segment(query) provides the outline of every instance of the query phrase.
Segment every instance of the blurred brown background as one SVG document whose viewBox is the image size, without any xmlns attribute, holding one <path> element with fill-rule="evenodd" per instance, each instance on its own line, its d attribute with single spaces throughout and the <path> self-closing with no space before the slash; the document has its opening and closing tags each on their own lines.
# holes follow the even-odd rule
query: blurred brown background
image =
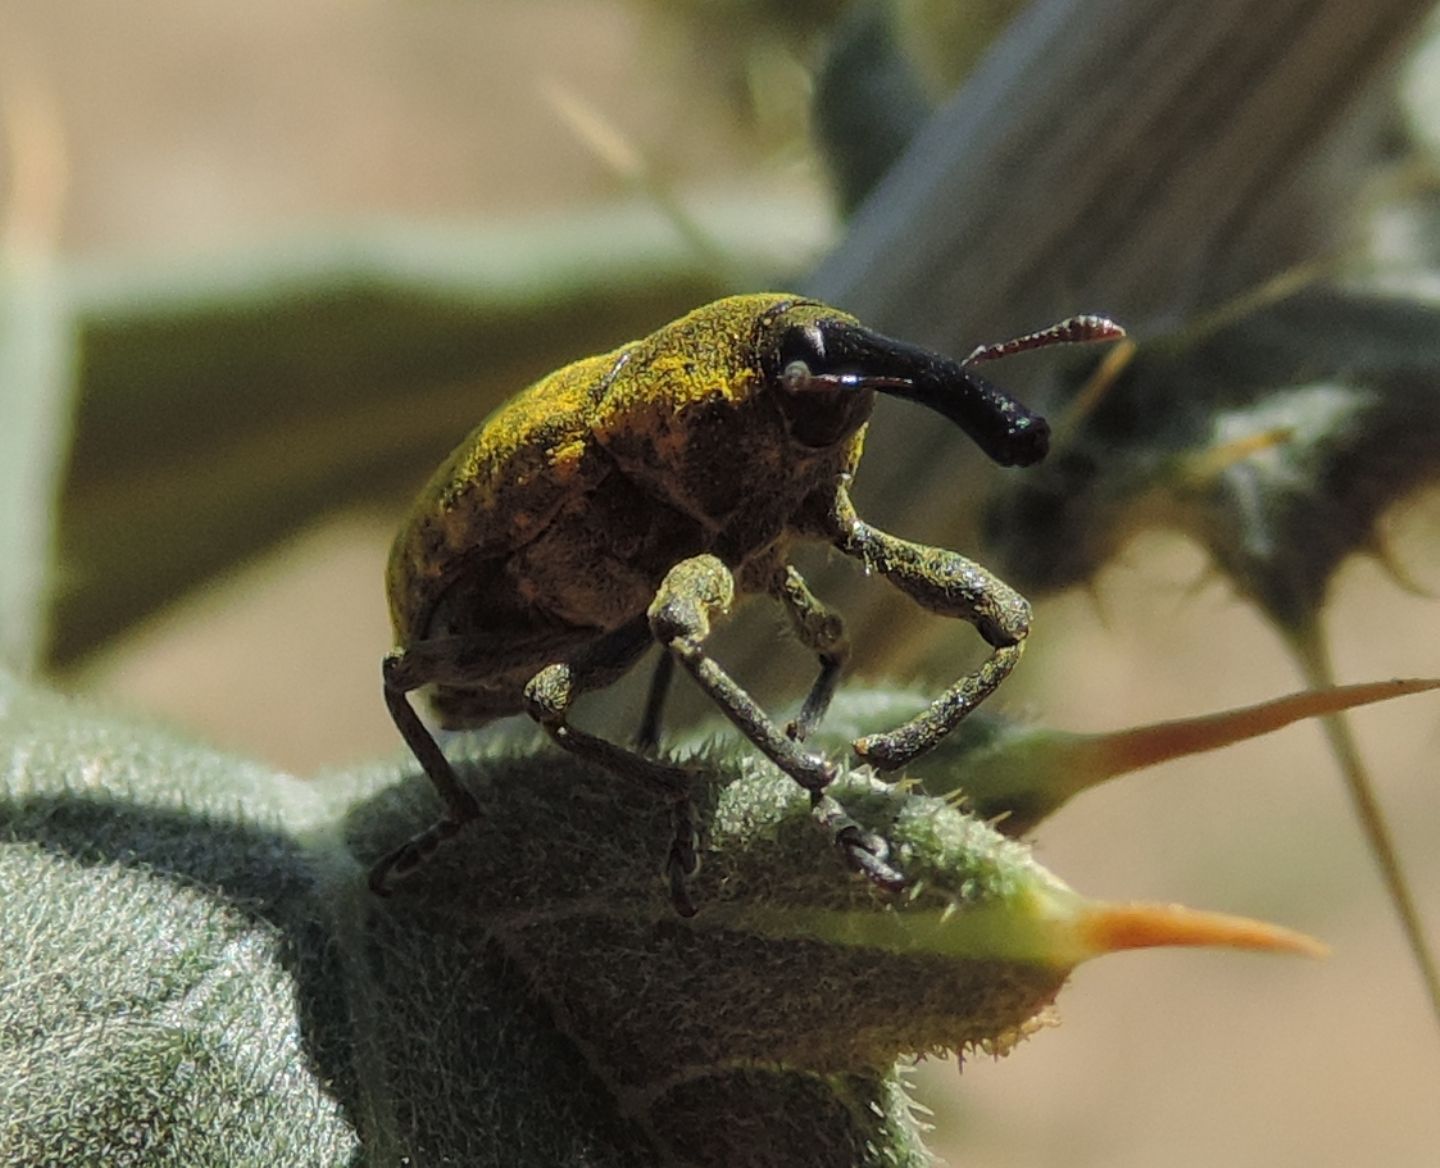
<svg viewBox="0 0 1440 1168">
<path fill-rule="evenodd" d="M 678 193 L 762 185 L 812 201 L 817 225 L 834 217 L 819 171 L 787 129 L 786 62 L 773 63 L 780 109 L 740 112 L 733 74 L 706 62 L 685 23 L 642 4 L 605 0 L 250 3 L 0 0 L 0 38 L 58 105 L 70 169 L 60 237 L 64 257 L 80 261 L 202 256 L 277 242 L 331 222 L 395 217 L 502 221 L 622 198 L 624 184 L 543 97 L 550 78 L 608 117 Z M 937 1115 L 936 1149 L 955 1165 L 1433 1165 L 1440 1145 L 1440 1038 L 1316 727 L 1299 726 L 1266 740 L 1148 773 L 1085 797 L 1041 832 L 1040 858 L 1088 894 L 1178 901 L 1275 919 L 1321 936 L 1336 952 L 1321 965 L 1214 953 L 1148 953 L 1084 968 L 1059 1003 L 1064 1022 L 1002 1061 L 926 1065 L 921 1095 Z M 64 681 L 185 727 L 207 740 L 302 774 L 400 750 L 378 695 L 378 661 L 389 642 L 380 578 L 389 537 L 406 499 L 390 509 L 340 513 L 125 637 Z M 1212 580 L 1198 551 L 1174 538 L 1147 535 L 1102 576 L 1094 596 L 1070 595 L 1041 605 L 1030 655 L 1003 695 L 1008 708 L 1069 729 L 1105 729 L 1244 704 L 1300 687 L 1272 632 Z M 1431 936 L 1440 934 L 1440 792 L 1435 761 L 1440 725 L 1435 701 L 1422 696 L 1355 716 Z M 1440 674 L 1435 602 L 1403 592 L 1371 562 L 1344 571 L 1328 619 L 1341 681 Z M 1411 501 L 1390 519 L 1394 546 L 1411 576 L 1432 592 L 1440 586 L 1440 496 Z M 900 534 L 937 539 L 918 513 Z"/>
</svg>

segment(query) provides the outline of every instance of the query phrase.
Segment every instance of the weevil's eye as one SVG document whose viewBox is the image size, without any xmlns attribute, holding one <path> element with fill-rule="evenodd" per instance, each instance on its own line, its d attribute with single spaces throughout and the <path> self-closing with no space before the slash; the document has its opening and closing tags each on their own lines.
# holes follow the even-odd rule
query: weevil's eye
<svg viewBox="0 0 1440 1168">
<path fill-rule="evenodd" d="M 836 370 L 834 358 L 827 351 L 827 338 L 820 323 L 810 323 L 787 327 L 780 337 L 772 377 L 781 392 L 776 396 L 790 437 L 800 445 L 811 448 L 829 447 L 848 438 L 866 421 L 872 405 L 873 395 L 861 391 L 869 388 L 858 374 Z"/>
<path fill-rule="evenodd" d="M 791 360 L 783 369 L 780 376 L 780 385 L 786 390 L 793 393 L 798 393 L 810 388 L 812 377 L 811 370 L 808 364 L 802 360 Z"/>
<path fill-rule="evenodd" d="M 826 353 L 824 337 L 819 328 L 813 324 L 789 326 L 781 335 L 778 352 L 780 368 L 786 373 L 796 364 L 802 365 L 807 372 L 822 370 L 826 367 Z"/>
</svg>

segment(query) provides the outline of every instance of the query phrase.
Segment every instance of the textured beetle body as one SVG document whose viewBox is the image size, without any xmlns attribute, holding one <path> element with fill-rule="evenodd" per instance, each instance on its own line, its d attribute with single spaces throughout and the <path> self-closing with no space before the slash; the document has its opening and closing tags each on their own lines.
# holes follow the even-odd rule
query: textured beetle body
<svg viewBox="0 0 1440 1168">
<path fill-rule="evenodd" d="M 445 726 L 460 729 L 523 710 L 522 688 L 539 669 L 569 656 L 645 613 L 667 571 L 683 560 L 708 551 L 733 571 L 741 591 L 762 591 L 787 543 L 857 464 L 874 393 L 860 390 L 837 403 L 818 447 L 794 440 L 791 419 L 765 384 L 774 375 L 774 330 L 822 318 L 852 320 L 821 304 L 779 295 L 751 295 L 720 301 L 610 353 L 576 362 L 544 378 L 498 409 L 446 460 L 421 494 L 391 553 L 388 578 L 392 619 L 400 646 L 450 636 L 489 646 L 489 661 L 465 661 L 462 679 L 440 681 L 430 699 Z"/>
<path fill-rule="evenodd" d="M 967 620 L 991 646 L 990 656 L 903 726 L 853 742 L 856 756 L 881 770 L 895 770 L 933 747 L 1002 682 L 1018 661 L 1031 616 L 1027 602 L 987 570 L 952 551 L 908 543 L 862 522 L 847 497 L 876 392 L 917 401 L 962 427 L 996 462 L 1022 466 L 1043 457 L 1049 436 L 1044 421 L 973 372 L 973 365 L 1031 347 L 1115 337 L 1121 330 L 1102 318 L 1082 317 L 953 360 L 872 332 L 841 311 L 793 296 L 766 293 L 720 300 L 613 352 L 577 362 L 532 385 L 493 414 L 444 463 L 420 495 L 391 552 L 387 584 L 397 647 L 383 662 L 387 709 L 448 808 L 444 817 L 376 864 L 370 885 L 380 893 L 481 812 L 408 699 L 425 686 L 444 726 L 465 729 L 522 710 L 539 722 L 557 745 L 629 779 L 647 783 L 675 802 L 676 830 L 666 867 L 675 908 L 692 913 L 684 880 L 697 866 L 688 771 L 651 757 L 671 668 L 677 662 L 760 751 L 810 793 L 816 818 L 839 844 L 848 863 L 883 889 L 903 887 L 882 839 L 862 831 L 826 793 L 839 768 L 802 745 L 831 700 L 848 652 L 841 619 L 813 595 L 787 557 L 795 538 L 823 539 L 937 614 Z M 786 609 L 797 638 L 815 654 L 821 668 L 797 718 L 783 732 L 707 652 L 705 640 L 738 594 L 766 592 Z M 642 724 L 637 753 L 572 726 L 568 714 L 577 696 L 618 679 L 657 641 L 665 649 Z"/>
</svg>

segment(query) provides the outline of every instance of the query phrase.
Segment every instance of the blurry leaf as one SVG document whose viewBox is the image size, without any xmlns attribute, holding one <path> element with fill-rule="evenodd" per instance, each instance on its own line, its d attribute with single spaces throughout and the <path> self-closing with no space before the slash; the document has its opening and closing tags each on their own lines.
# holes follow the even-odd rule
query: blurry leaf
<svg viewBox="0 0 1440 1168">
<path fill-rule="evenodd" d="M 956 88 L 1021 4 L 1016 0 L 860 0 L 849 6 L 831 28 L 825 56 L 816 74 L 811 118 L 817 150 L 829 170 L 841 208 L 848 215 L 856 210 L 899 158 L 931 113 L 936 101 Z"/>
<path fill-rule="evenodd" d="M 1018 10 L 1024 7 L 1024 0 L 886 0 L 896 9 L 902 45 L 913 58 L 934 92 L 948 92 L 958 85 L 981 58 L 984 52 Z"/>
<path fill-rule="evenodd" d="M 1104 312 L 1135 331 L 1255 285 L 1350 236 L 1350 205 L 1374 172 L 1377 134 L 1370 116 L 1393 86 L 1393 62 L 1432 5 L 1409 0 L 1367 5 L 1284 7 L 1248 0 L 1223 10 L 1145 0 L 1095 5 L 1066 0 L 1037 0 L 1019 9 L 960 88 L 928 119 L 803 290 L 854 313 L 871 326 L 945 353 L 964 354 L 971 346 L 1077 312 Z M 981 490 L 965 440 L 924 417 L 881 403 L 857 479 L 857 504 L 868 522 L 931 542 L 975 549 L 974 526 Z M 859 659 L 897 673 L 934 672 L 934 663 L 893 635 L 907 615 L 883 589 L 868 593 L 845 576 L 817 574 L 811 584 L 850 621 Z M 1052 403 L 1034 379 L 1006 370 L 1005 386 L 1054 418 Z"/>
<path fill-rule="evenodd" d="M 52 582 L 54 521 L 70 428 L 75 336 L 47 256 L 0 247 L 0 415 L 5 421 L 0 427 L 0 662 L 25 672 L 38 662 L 45 642 Z"/>
<path fill-rule="evenodd" d="M 1142 528 L 1161 525 L 1185 532 L 1206 548 L 1237 588 L 1286 629 L 1306 625 L 1320 608 L 1335 570 L 1351 554 L 1377 550 L 1376 521 L 1385 510 L 1440 472 L 1440 310 L 1405 300 L 1310 290 L 1214 331 L 1142 344 L 1130 366 L 1044 463 L 997 494 L 987 516 L 986 533 L 1005 575 L 1034 596 L 1087 582 Z"/>
<path fill-rule="evenodd" d="M 889 3 L 856 3 L 836 25 L 827 55 L 816 79 L 813 112 L 816 145 L 829 170 L 843 213 L 852 213 L 895 162 L 930 112 L 930 103 L 910 58 L 903 53 L 896 37 L 893 8 Z"/>
<path fill-rule="evenodd" d="M 397 507 L 455 444 L 497 404 L 536 377 L 576 357 L 607 349 L 729 289 L 653 207 L 633 206 L 504 228 L 408 227 L 297 241 L 269 250 L 144 271 L 82 271 L 71 283 L 70 300 L 83 332 L 82 394 L 60 528 L 63 576 L 50 650 L 54 662 L 67 664 L 186 591 L 300 529 L 319 514 L 369 500 Z M 819 246 L 825 223 L 809 203 L 755 199 L 697 203 L 695 214 L 710 235 L 757 281 L 781 280 Z"/>
<path fill-rule="evenodd" d="M 659 874 L 671 826 L 663 803 L 536 743 L 535 733 L 496 733 L 463 767 L 487 814 L 386 902 L 367 893 L 362 866 L 435 814 L 428 782 L 389 767 L 308 785 L 0 680 L 0 953 L 0 1049 L 21 1056 L 0 1059 L 0 1159 L 29 1165 L 116 1161 L 141 1148 L 148 1164 L 455 1163 L 478 1165 L 923 1165 L 927 1160 L 892 1063 L 906 1054 L 963 1047 L 1002 1051 L 1036 1027 L 1075 963 L 1118 949 L 1157 944 L 1215 944 L 1314 952 L 1314 942 L 1269 925 L 1169 907 L 1090 902 L 1036 864 L 1026 849 L 937 798 L 851 774 L 840 793 L 860 822 L 887 833 L 915 886 L 888 901 L 846 872 L 794 783 L 744 751 L 707 761 L 705 865 L 693 888 L 702 911 L 692 922 L 675 917 Z"/>
<path fill-rule="evenodd" d="M 1400 106 L 1406 130 L 1428 157 L 1432 168 L 1440 158 L 1440 23 L 1432 12 L 1418 48 L 1402 70 L 1399 88 Z"/>
<path fill-rule="evenodd" d="M 1334 684 L 1320 616 L 1335 572 L 1354 553 L 1387 554 L 1377 525 L 1386 510 L 1440 473 L 1440 310 L 1417 302 L 1320 290 L 1303 292 L 1238 318 L 1142 345 L 1100 398 L 1061 422 L 1064 436 L 1048 463 L 996 499 L 987 516 L 988 534 L 1011 581 L 1035 594 L 1088 582 L 1144 526 L 1166 526 L 1185 533 L 1206 549 L 1223 575 L 1276 626 L 1312 687 Z M 1323 723 L 1355 810 L 1440 1021 L 1440 974 L 1363 760 L 1345 723 L 1337 713 Z"/>
<path fill-rule="evenodd" d="M 30 74 L 28 65 L 9 44 L 0 47 L 0 156 L 9 164 L 6 184 L 0 188 L 0 638 L 0 665 L 26 672 L 38 662 L 45 645 L 52 580 L 55 505 L 65 464 L 72 406 L 75 331 L 59 288 L 53 248 L 65 185 L 64 144 L 57 113 L 48 95 Z"/>
<path fill-rule="evenodd" d="M 313 917 L 316 877 L 295 834 L 314 829 L 323 819 L 315 793 L 293 780 L 22 687 L 0 677 L 0 952 L 0 1163 L 50 1165 L 117 1163 L 245 1165 L 343 1163 L 357 1146 L 358 1089 L 341 993 L 344 973 L 332 940 Z"/>
</svg>

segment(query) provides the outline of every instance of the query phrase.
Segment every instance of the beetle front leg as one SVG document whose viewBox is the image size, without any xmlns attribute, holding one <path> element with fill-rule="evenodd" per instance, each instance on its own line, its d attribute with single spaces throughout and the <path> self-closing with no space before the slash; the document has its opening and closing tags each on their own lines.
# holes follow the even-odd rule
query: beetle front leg
<svg viewBox="0 0 1440 1168">
<path fill-rule="evenodd" d="M 404 878 L 425 862 L 441 844 L 479 816 L 479 807 L 474 797 L 460 782 L 448 760 L 410 703 L 408 695 L 432 680 L 423 653 L 402 650 L 389 654 L 382 663 L 383 694 L 387 707 L 397 728 L 445 804 L 447 813 L 424 831 L 412 837 L 373 866 L 368 877 L 369 888 L 378 895 L 389 896 L 391 878 Z"/>
<path fill-rule="evenodd" d="M 855 754 L 881 771 L 896 770 L 932 749 L 1003 682 L 1020 659 L 1032 616 L 1029 603 L 1015 590 L 981 566 L 952 551 L 907 542 L 870 526 L 859 519 L 844 489 L 838 490 L 832 514 L 832 538 L 836 547 L 878 573 L 931 612 L 968 621 L 995 650 L 979 668 L 959 680 L 916 717 L 889 733 L 869 735 L 852 743 Z"/>
<path fill-rule="evenodd" d="M 735 680 L 704 650 L 713 617 L 727 614 L 734 600 L 733 576 L 718 558 L 702 554 L 675 565 L 663 580 L 647 615 L 655 638 L 668 649 L 728 718 L 762 753 L 810 793 L 815 816 L 845 853 L 848 862 L 878 886 L 894 891 L 904 887 L 904 877 L 885 862 L 888 845 L 875 834 L 863 831 L 825 790 L 839 775 L 838 767 L 818 755 L 805 751 L 796 740 L 786 735 Z"/>
</svg>

